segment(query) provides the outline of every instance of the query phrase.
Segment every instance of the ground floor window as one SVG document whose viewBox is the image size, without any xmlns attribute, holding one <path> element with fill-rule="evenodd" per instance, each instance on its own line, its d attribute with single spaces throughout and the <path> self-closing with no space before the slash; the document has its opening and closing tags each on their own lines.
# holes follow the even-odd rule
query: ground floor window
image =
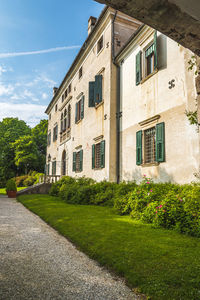
<svg viewBox="0 0 200 300">
<path fill-rule="evenodd" d="M 104 168 L 105 166 L 105 141 L 100 141 L 102 142 L 92 145 L 92 167 L 93 169 L 97 169 Z"/>
<path fill-rule="evenodd" d="M 144 131 L 144 162 L 147 163 L 151 163 L 156 161 L 156 131 L 155 127 L 153 127 Z"/>
<path fill-rule="evenodd" d="M 138 165 L 151 163 L 158 162 L 164 162 L 165 160 L 165 126 L 164 122 L 160 123 L 159 123 L 155 126 L 142 131 L 142 130 L 138 131 L 136 134 L 136 164 Z"/>
<path fill-rule="evenodd" d="M 81 172 L 83 169 L 83 150 L 81 150 L 77 152 L 73 152 L 73 172 Z"/>
<path fill-rule="evenodd" d="M 52 164 L 52 175 L 56 175 L 56 161 L 53 161 Z"/>
</svg>

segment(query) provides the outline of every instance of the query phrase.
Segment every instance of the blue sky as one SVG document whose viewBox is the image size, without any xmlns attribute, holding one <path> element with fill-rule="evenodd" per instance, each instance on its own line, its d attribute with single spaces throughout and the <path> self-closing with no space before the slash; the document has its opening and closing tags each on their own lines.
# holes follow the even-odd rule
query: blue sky
<svg viewBox="0 0 200 300">
<path fill-rule="evenodd" d="M 36 125 L 41 119 L 46 118 L 44 112 L 52 97 L 52 90 L 54 86 L 59 86 L 67 71 L 87 36 L 87 23 L 90 16 L 98 17 L 104 6 L 92 0 L 73 0 L 75 1 L 64 0 L 0 0 L 0 102 L 0 121 L 6 117 L 17 117 L 25 121 L 32 127 Z"/>
</svg>

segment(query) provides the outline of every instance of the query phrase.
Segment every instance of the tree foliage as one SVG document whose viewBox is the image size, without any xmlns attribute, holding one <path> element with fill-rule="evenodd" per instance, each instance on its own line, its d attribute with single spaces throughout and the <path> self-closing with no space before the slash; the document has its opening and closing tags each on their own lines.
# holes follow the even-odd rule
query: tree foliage
<svg viewBox="0 0 200 300">
<path fill-rule="evenodd" d="M 16 118 L 5 118 L 0 123 L 0 185 L 3 185 L 7 179 L 14 177 L 14 176 L 23 174 L 31 170 L 35 170 L 43 173 L 44 169 L 46 150 L 47 124 L 48 124 L 47 120 L 41 120 L 39 124 L 32 129 L 23 121 Z"/>
</svg>

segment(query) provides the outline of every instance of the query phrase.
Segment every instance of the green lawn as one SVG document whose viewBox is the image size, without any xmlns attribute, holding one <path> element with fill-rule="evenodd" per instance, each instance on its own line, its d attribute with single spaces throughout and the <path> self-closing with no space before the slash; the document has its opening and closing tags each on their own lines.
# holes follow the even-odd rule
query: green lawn
<svg viewBox="0 0 200 300">
<path fill-rule="evenodd" d="M 6 195 L 6 188 L 0 188 L 0 196 L 1 194 Z M 27 187 L 17 187 L 17 191 L 19 191 L 26 188 Z"/>
<path fill-rule="evenodd" d="M 195 300 L 200 299 L 200 239 L 179 234 L 173 231 L 152 228 L 150 224 L 144 224 L 134 221 L 128 216 L 119 216 L 114 213 L 112 209 L 106 207 L 92 206 L 70 205 L 65 203 L 58 198 L 45 195 L 24 195 L 17 198 L 24 205 L 37 214 L 58 231 L 69 239 L 80 249 L 96 260 L 102 265 L 106 266 L 125 278 L 129 286 L 151 297 L 151 299 L 166 299 L 171 300 L 178 299 Z"/>
</svg>

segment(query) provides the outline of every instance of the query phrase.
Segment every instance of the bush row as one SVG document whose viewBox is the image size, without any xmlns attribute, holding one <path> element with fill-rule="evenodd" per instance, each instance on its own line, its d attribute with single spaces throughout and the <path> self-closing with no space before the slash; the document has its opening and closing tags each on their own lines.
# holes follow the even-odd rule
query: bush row
<svg viewBox="0 0 200 300">
<path fill-rule="evenodd" d="M 19 176 L 14 178 L 17 186 L 18 187 L 32 186 L 33 185 L 39 183 L 39 180 L 40 176 L 45 175 L 42 173 L 38 173 L 35 171 L 30 171 L 28 174 L 28 175 Z"/>
<path fill-rule="evenodd" d="M 186 233 L 191 235 L 200 237 L 200 184 L 191 184 L 181 185 L 169 183 L 154 183 L 151 179 L 144 176 L 143 181 L 138 185 L 134 182 L 123 183 L 118 184 L 105 181 L 97 182 L 89 178 L 74 178 L 66 176 L 51 186 L 50 194 L 61 197 L 66 202 L 72 204 L 89 204 L 109 206 L 113 206 L 118 214 L 130 214 L 132 218 L 138 219 L 146 222 L 151 223 L 155 226 L 161 226 L 169 229 L 173 229 L 182 233 Z"/>
<path fill-rule="evenodd" d="M 92 179 L 83 177 L 78 178 L 74 178 L 66 176 L 60 180 L 52 185 L 50 192 L 51 195 L 58 196 L 62 198 L 66 202 L 72 204 L 89 204 L 109 206 L 112 207 L 115 201 L 117 201 L 118 197 L 125 195 L 131 191 L 136 186 L 135 182 L 131 182 L 127 183 L 124 182 L 119 185 L 115 183 L 111 182 L 104 181 L 100 182 L 96 182 Z"/>
</svg>

